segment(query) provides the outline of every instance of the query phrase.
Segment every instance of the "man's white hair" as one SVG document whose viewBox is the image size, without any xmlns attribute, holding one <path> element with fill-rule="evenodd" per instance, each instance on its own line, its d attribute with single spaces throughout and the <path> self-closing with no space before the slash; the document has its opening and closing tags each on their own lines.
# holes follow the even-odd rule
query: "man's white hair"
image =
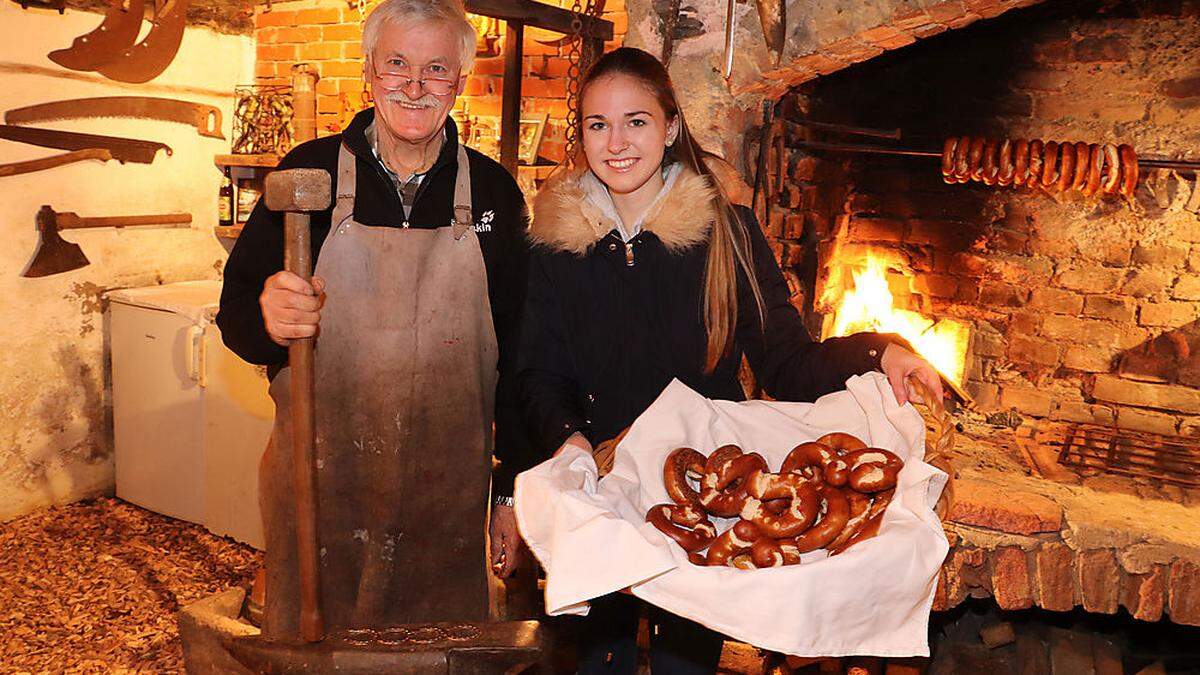
<svg viewBox="0 0 1200 675">
<path fill-rule="evenodd" d="M 362 51 L 365 59 L 371 59 L 378 44 L 383 26 L 387 24 L 401 26 L 429 21 L 443 22 L 460 43 L 460 62 L 462 75 L 468 74 L 475 58 L 476 36 L 474 27 L 467 19 L 462 0 L 384 0 L 369 15 L 364 26 L 362 41 Z"/>
</svg>

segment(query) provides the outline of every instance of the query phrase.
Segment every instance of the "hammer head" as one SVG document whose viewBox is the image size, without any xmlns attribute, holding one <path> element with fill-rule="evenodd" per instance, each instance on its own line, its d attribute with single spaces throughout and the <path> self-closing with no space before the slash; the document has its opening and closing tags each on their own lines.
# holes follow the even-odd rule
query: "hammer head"
<svg viewBox="0 0 1200 675">
<path fill-rule="evenodd" d="M 265 203 L 268 208 L 275 211 L 296 212 L 305 212 L 320 211 L 329 207 L 331 200 L 331 180 L 328 172 L 320 169 L 288 169 L 274 172 L 268 175 L 265 182 Z"/>
</svg>

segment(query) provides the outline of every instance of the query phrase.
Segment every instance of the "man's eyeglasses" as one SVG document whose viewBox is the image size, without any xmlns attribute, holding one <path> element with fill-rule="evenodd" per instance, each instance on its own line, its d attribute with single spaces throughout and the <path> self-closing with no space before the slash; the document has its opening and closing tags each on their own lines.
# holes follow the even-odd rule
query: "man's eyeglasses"
<svg viewBox="0 0 1200 675">
<path fill-rule="evenodd" d="M 389 71 L 381 72 L 377 70 L 373 61 L 369 61 L 372 74 L 379 82 L 382 88 L 389 91 L 397 91 L 407 88 L 412 82 L 416 81 L 424 92 L 437 96 L 446 96 L 455 91 L 457 80 L 452 79 L 425 77 L 421 78 L 413 78 L 407 72 Z"/>
</svg>

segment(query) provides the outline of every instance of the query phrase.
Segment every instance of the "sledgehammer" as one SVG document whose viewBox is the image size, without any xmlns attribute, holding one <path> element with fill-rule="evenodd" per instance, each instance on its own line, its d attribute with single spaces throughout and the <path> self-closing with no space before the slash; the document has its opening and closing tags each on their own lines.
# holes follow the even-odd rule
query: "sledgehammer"
<svg viewBox="0 0 1200 675">
<path fill-rule="evenodd" d="M 291 339 L 289 346 L 290 387 L 293 441 L 292 454 L 296 500 L 297 547 L 300 587 L 300 636 L 309 643 L 324 639 L 324 625 L 320 600 L 317 518 L 317 484 L 314 441 L 315 431 L 314 402 L 314 338 Z M 311 283 L 312 274 L 310 212 L 327 209 L 331 199 L 331 181 L 328 172 L 318 169 L 292 169 L 270 173 L 265 182 L 265 205 L 273 211 L 285 211 L 285 239 L 284 268 Z"/>
</svg>

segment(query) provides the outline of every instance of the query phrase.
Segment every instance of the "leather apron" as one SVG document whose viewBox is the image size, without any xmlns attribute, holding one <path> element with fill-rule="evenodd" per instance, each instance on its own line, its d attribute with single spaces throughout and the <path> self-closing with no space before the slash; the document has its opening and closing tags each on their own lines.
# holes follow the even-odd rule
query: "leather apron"
<svg viewBox="0 0 1200 675">
<path fill-rule="evenodd" d="M 353 219 L 356 179 L 356 157 L 342 144 L 338 162 L 338 192 L 330 231 L 321 247 L 315 272 L 327 281 L 315 361 L 315 408 L 321 598 L 327 631 L 441 621 L 479 621 L 488 615 L 488 576 L 485 546 L 487 499 L 490 478 L 497 352 L 483 257 L 472 223 L 468 157 L 459 145 L 452 225 L 428 229 L 364 226 Z M 291 640 L 299 636 L 299 578 L 296 550 L 288 368 L 277 374 L 269 389 L 277 407 L 271 455 L 264 464 L 263 503 L 266 538 L 266 596 L 264 636 Z"/>
</svg>

